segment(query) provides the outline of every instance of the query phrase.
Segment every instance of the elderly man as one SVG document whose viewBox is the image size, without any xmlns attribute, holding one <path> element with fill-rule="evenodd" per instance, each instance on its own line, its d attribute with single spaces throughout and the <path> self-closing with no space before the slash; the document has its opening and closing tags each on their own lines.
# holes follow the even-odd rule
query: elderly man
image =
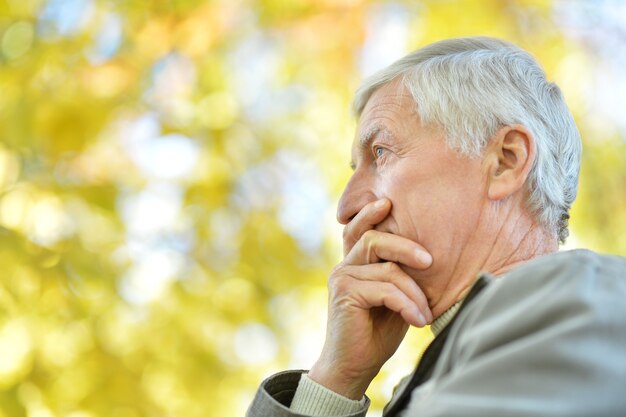
<svg viewBox="0 0 626 417">
<path fill-rule="evenodd" d="M 338 219 L 344 226 L 344 260 L 330 273 L 328 325 L 325 344 L 318 360 L 308 372 L 290 371 L 271 376 L 262 384 L 247 415 L 252 416 L 364 416 L 370 403 L 364 392 L 381 367 L 395 352 L 410 325 L 420 327 L 430 324 L 435 336 L 413 373 L 401 382 L 385 411 L 385 416 L 625 416 L 626 412 L 626 264 L 623 258 L 596 255 L 588 251 L 557 252 L 558 244 L 567 237 L 568 213 L 576 195 L 581 149 L 579 133 L 557 85 L 547 81 L 543 71 L 529 54 L 507 42 L 488 38 L 464 38 L 438 42 L 414 52 L 368 79 L 355 95 L 354 107 L 359 123 L 352 151 L 353 174 L 339 202 Z"/>
</svg>

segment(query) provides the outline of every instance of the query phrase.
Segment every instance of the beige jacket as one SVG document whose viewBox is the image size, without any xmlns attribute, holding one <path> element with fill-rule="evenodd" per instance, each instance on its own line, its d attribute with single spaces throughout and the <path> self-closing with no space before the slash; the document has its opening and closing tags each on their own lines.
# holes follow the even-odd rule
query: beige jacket
<svg viewBox="0 0 626 417">
<path fill-rule="evenodd" d="M 389 407 L 394 416 L 410 417 L 461 416 L 501 417 L 506 416 L 560 416 L 567 417 L 626 416 L 626 259 L 614 256 L 603 256 L 587 251 L 579 250 L 548 255 L 522 265 L 492 282 L 461 311 L 451 327 L 428 379 L 412 389 L 400 387 L 392 400 L 408 395 L 411 400 L 400 410 Z M 291 371 L 274 375 L 263 382 L 248 412 L 248 417 L 298 417 L 288 407 L 298 386 L 301 371 Z M 328 416 L 365 416 L 368 405 L 367 400 L 361 409 L 350 414 L 324 414 Z"/>
</svg>

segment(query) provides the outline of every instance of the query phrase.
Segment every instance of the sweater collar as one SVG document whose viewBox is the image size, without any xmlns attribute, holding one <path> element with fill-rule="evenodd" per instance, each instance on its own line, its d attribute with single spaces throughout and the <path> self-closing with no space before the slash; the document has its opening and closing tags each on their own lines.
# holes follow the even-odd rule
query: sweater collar
<svg viewBox="0 0 626 417">
<path fill-rule="evenodd" d="M 450 307 L 442 314 L 435 319 L 431 324 L 430 329 L 436 338 L 442 330 L 449 324 L 456 315 L 461 307 L 466 297 L 458 301 Z M 493 278 L 487 273 L 477 273 L 474 285 L 483 275 L 489 278 Z"/>
<path fill-rule="evenodd" d="M 435 336 L 435 337 L 447 326 L 457 313 L 461 306 L 464 300 L 460 300 L 454 304 L 432 322 L 431 326 L 431 330 Z"/>
</svg>

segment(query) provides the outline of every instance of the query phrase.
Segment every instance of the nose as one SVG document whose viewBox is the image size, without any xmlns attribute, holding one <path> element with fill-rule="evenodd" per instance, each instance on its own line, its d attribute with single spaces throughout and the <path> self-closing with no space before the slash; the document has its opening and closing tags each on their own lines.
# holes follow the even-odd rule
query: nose
<svg viewBox="0 0 626 417">
<path fill-rule="evenodd" d="M 363 172 L 356 171 L 351 177 L 342 194 L 338 204 L 337 215 L 337 220 L 340 224 L 345 225 L 349 223 L 360 211 L 367 204 L 376 200 L 377 198 L 370 183 Z"/>
</svg>

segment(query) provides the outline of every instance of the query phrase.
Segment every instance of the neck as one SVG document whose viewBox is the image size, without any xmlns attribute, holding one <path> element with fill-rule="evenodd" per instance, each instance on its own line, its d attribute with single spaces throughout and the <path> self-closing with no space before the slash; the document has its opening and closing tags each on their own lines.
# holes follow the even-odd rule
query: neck
<svg viewBox="0 0 626 417">
<path fill-rule="evenodd" d="M 435 285 L 426 286 L 425 290 L 434 317 L 438 317 L 456 303 L 464 298 L 471 288 L 480 272 L 487 272 L 493 275 L 498 276 L 532 259 L 545 254 L 554 252 L 559 249 L 556 237 L 537 224 L 525 210 L 510 210 L 504 219 L 497 223 L 499 227 L 493 227 L 494 221 L 494 216 L 484 219 L 479 219 L 476 228 L 465 241 L 457 253 L 456 262 L 446 265 L 444 270 L 440 271 L 448 279 L 427 279 Z"/>
</svg>

